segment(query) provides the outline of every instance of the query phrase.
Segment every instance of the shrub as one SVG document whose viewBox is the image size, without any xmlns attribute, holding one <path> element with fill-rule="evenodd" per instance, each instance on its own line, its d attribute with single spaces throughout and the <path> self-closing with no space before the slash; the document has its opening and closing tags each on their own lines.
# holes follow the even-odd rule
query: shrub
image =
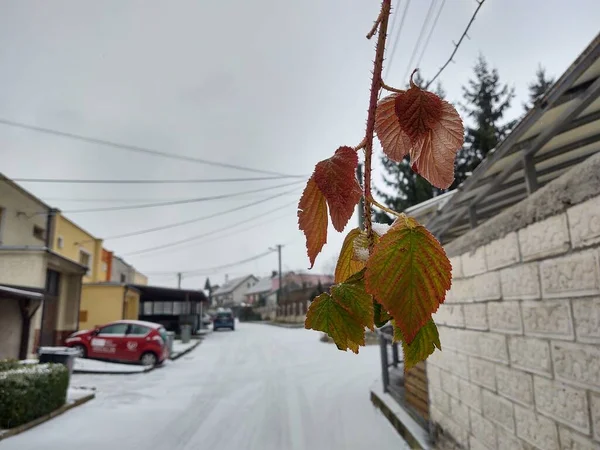
<svg viewBox="0 0 600 450">
<path fill-rule="evenodd" d="M 7 359 L 3 360 L 0 360 L 0 372 L 2 372 L 19 368 L 21 366 L 19 360 L 13 359 Z"/>
<path fill-rule="evenodd" d="M 0 428 L 12 428 L 28 422 L 51 412 L 65 404 L 69 382 L 69 373 L 65 366 L 58 364 L 39 364 L 27 366 L 22 366 L 17 362 L 16 367 L 9 361 L 0 361 L 0 367 L 13 367 L 5 370 L 0 369 Z"/>
</svg>

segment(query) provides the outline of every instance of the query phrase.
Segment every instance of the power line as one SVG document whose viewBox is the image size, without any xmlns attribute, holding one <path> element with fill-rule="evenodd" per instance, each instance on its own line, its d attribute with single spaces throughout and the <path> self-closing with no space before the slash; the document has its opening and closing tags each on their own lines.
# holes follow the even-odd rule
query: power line
<svg viewBox="0 0 600 450">
<path fill-rule="evenodd" d="M 440 7 L 435 17 L 434 21 L 426 39 L 416 64 L 416 67 L 419 67 L 426 50 L 428 46 L 434 31 L 436 27 L 442 11 L 446 0 L 442 0 L 441 3 Z"/>
<path fill-rule="evenodd" d="M 114 240 L 123 238 L 136 236 L 153 232 L 177 227 L 193 223 L 195 223 L 212 218 L 235 212 L 263 203 L 269 200 L 283 196 L 286 193 L 281 193 L 261 200 L 252 202 L 238 207 L 208 215 L 195 218 L 166 225 L 145 229 L 135 231 L 106 237 L 104 240 Z M 280 208 L 272 210 L 275 211 Z"/>
<path fill-rule="evenodd" d="M 163 199 L 149 197 L 145 198 L 118 198 L 114 197 L 108 198 L 87 198 L 81 197 L 77 198 L 63 197 L 44 197 L 43 202 L 71 202 L 78 203 L 76 202 L 89 203 L 134 203 L 138 202 L 169 201 L 176 201 L 185 200 L 188 198 L 161 198 Z M 264 199 L 267 197 L 261 196 L 255 196 L 251 195 L 250 197 L 256 197 L 260 199 Z M 289 192 L 288 195 L 295 194 L 295 192 Z M 222 199 L 226 201 L 230 199 Z"/>
<path fill-rule="evenodd" d="M 194 198 L 182 200 L 142 204 L 123 206 L 116 206 L 99 208 L 79 209 L 61 211 L 65 214 L 100 212 L 128 210 L 141 209 L 176 205 L 193 203 L 216 200 L 241 196 L 251 193 L 262 192 L 282 187 L 286 187 L 303 183 L 303 181 L 295 181 L 295 182 L 248 191 L 237 192 L 230 194 L 224 194 L 215 196 Z"/>
<path fill-rule="evenodd" d="M 408 8 L 410 4 L 410 0 L 406 0 L 400 23 L 398 31 L 397 31 L 395 39 L 391 49 L 389 61 L 386 67 L 385 74 L 384 78 L 386 78 L 392 65 L 393 59 L 396 53 L 397 46 L 399 42 L 400 35 L 403 28 L 404 23 L 407 13 Z"/>
<path fill-rule="evenodd" d="M 475 10 L 471 18 L 459 40 L 450 56 L 443 66 L 440 68 L 433 78 L 429 81 L 425 87 L 427 90 L 432 83 L 432 82 L 436 80 L 446 67 L 452 62 L 455 55 L 464 38 L 468 37 L 467 33 L 475 19 L 476 16 L 485 1 L 486 0 L 477 0 L 478 6 Z"/>
<path fill-rule="evenodd" d="M 421 44 L 423 37 L 424 33 L 431 18 L 435 4 L 437 3 L 437 0 L 431 0 L 431 2 L 422 26 L 417 40 L 402 80 L 406 80 L 411 70 L 414 59 Z"/>
<path fill-rule="evenodd" d="M 101 145 L 113 148 L 156 156 L 214 166 L 250 172 L 274 175 L 296 177 L 293 175 L 285 174 L 277 172 L 252 168 L 234 164 L 218 162 L 195 157 L 161 151 L 139 146 L 119 143 L 111 141 L 53 129 L 36 126 L 6 119 L 0 118 L 0 124 L 12 127 L 24 129 L 36 132 L 80 141 L 93 144 Z"/>
<path fill-rule="evenodd" d="M 24 183 L 52 183 L 75 184 L 177 184 L 200 183 L 214 183 L 237 182 L 249 182 L 256 181 L 277 180 L 289 178 L 299 178 L 296 176 L 271 176 L 269 177 L 231 178 L 195 179 L 164 179 L 160 180 L 144 179 L 74 179 L 42 178 L 12 178 L 13 181 Z"/>
</svg>

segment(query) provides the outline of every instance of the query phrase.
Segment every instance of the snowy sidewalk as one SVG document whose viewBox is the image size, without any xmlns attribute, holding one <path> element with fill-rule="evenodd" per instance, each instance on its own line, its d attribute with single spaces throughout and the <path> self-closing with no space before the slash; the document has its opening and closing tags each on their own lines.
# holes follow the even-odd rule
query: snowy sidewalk
<svg viewBox="0 0 600 450">
<path fill-rule="evenodd" d="M 193 339 L 184 344 L 181 340 L 175 340 L 173 343 L 173 352 L 170 357 L 172 360 L 177 359 L 185 354 L 190 352 L 202 342 L 200 339 Z"/>
<path fill-rule="evenodd" d="M 154 368 L 135 364 L 127 364 L 112 362 L 89 359 L 76 358 L 74 365 L 74 373 L 105 374 L 130 374 L 147 372 Z"/>
</svg>

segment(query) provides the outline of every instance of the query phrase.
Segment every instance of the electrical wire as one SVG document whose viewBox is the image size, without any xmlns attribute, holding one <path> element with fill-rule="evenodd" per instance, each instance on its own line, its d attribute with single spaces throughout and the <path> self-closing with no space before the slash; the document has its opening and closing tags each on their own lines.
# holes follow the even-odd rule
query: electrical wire
<svg viewBox="0 0 600 450">
<path fill-rule="evenodd" d="M 178 184 L 201 183 L 214 183 L 237 182 L 249 182 L 256 181 L 277 180 L 289 178 L 299 178 L 295 176 L 271 176 L 269 177 L 231 178 L 195 179 L 164 179 L 160 180 L 144 179 L 61 179 L 39 178 L 12 178 L 13 181 L 24 183 L 53 183 L 76 184 Z"/>
<path fill-rule="evenodd" d="M 410 5 L 410 0 L 406 0 L 400 23 L 399 28 L 397 32 L 392 46 L 388 63 L 385 70 L 385 74 L 384 78 L 386 78 L 392 65 L 393 59 L 396 53 L 396 50 L 398 45 L 401 32 L 403 28 L 409 5 Z"/>
<path fill-rule="evenodd" d="M 440 7 L 435 17 L 432 27 L 431 27 L 420 54 L 416 63 L 415 67 L 419 67 L 432 36 L 434 31 L 436 27 L 442 11 L 444 7 L 446 0 L 442 0 Z"/>
<path fill-rule="evenodd" d="M 432 0 L 426 15 L 414 48 L 404 74 L 402 80 L 406 80 L 413 66 L 413 62 L 420 46 L 426 29 L 428 24 L 431 19 L 435 4 L 437 3 L 437 0 Z"/>
<path fill-rule="evenodd" d="M 211 161 L 206 159 L 161 151 L 135 145 L 124 144 L 111 141 L 53 129 L 36 126 L 6 119 L 0 117 L 0 124 L 12 127 L 24 129 L 31 131 L 80 141 L 133 152 L 179 160 L 197 163 L 207 165 L 263 174 L 294 177 L 301 177 L 300 175 L 296 176 L 267 170 L 252 168 L 234 164 Z"/>
<path fill-rule="evenodd" d="M 137 236 L 153 232 L 177 227 L 206 220 L 239 211 L 265 202 L 269 200 L 283 196 L 283 194 L 278 194 L 267 198 L 246 204 L 238 207 L 204 216 L 199 217 L 166 225 L 151 228 L 105 237 L 104 240 L 115 240 L 123 238 Z M 280 208 L 275 208 L 273 212 L 278 210 Z M 294 201 L 292 204 L 296 204 L 298 202 Z M 288 191 L 289 193 L 294 191 Z"/>
<path fill-rule="evenodd" d="M 117 206 L 98 208 L 78 209 L 62 211 L 63 214 L 87 213 L 94 212 L 104 212 L 111 211 L 132 210 L 168 206 L 193 203 L 216 200 L 241 196 L 251 193 L 262 192 L 282 187 L 286 187 L 303 183 L 305 181 L 295 181 L 295 182 L 258 189 L 214 196 L 194 198 L 182 200 L 142 204 L 123 206 Z"/>
<path fill-rule="evenodd" d="M 175 201 L 186 200 L 186 198 L 161 198 L 163 199 L 155 198 L 118 198 L 114 197 L 110 198 L 87 198 L 79 197 L 81 198 L 59 197 L 44 197 L 43 202 L 69 202 L 78 203 L 76 202 L 85 203 L 136 203 L 141 202 L 166 201 Z M 249 195 L 249 197 L 264 199 L 267 197 L 258 195 L 257 196 Z M 222 200 L 234 200 L 238 201 L 241 199 L 235 198 Z"/>
</svg>

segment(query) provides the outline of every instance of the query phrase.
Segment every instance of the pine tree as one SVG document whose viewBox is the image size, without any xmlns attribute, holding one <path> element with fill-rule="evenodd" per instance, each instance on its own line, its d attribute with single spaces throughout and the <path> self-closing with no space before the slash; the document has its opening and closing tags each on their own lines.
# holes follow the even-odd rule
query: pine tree
<svg viewBox="0 0 600 450">
<path fill-rule="evenodd" d="M 383 183 L 393 193 L 389 193 L 376 187 L 375 190 L 378 196 L 386 206 L 398 211 L 402 211 L 412 206 L 420 203 L 442 193 L 444 191 L 433 186 L 426 180 L 417 174 L 411 169 L 410 160 L 408 156 L 400 162 L 391 161 L 387 157 L 382 156 L 381 160 L 385 170 L 383 178 Z M 392 218 L 382 211 L 376 211 L 374 218 L 377 222 L 384 223 L 392 223 Z M 417 71 L 413 79 L 416 85 L 423 87 L 427 84 Z M 442 98 L 446 97 L 442 85 L 438 81 L 435 93 Z"/>
<path fill-rule="evenodd" d="M 500 78 L 497 69 L 491 69 L 484 57 L 480 54 L 474 67 L 474 78 L 468 81 L 468 86 L 463 86 L 463 92 L 465 103 L 462 107 L 466 114 L 465 145 L 458 155 L 455 174 L 455 180 L 451 190 L 463 182 L 510 131 L 516 125 L 516 120 L 505 123 L 501 123 L 503 118 L 509 108 L 514 97 L 514 90 L 507 85 L 500 83 Z"/>
<path fill-rule="evenodd" d="M 533 108 L 536 103 L 549 89 L 554 83 L 554 79 L 547 76 L 546 71 L 540 64 L 536 72 L 536 78 L 533 82 L 528 85 L 529 91 L 529 102 L 522 104 L 526 112 Z"/>
</svg>

